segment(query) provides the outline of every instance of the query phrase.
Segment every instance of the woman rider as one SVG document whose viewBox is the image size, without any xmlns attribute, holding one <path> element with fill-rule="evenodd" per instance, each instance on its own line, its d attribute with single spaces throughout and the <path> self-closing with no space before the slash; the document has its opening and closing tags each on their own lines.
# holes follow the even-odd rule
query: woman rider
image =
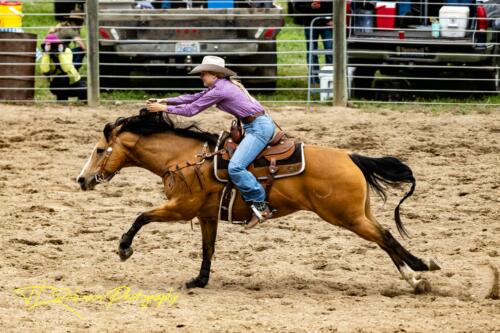
<svg viewBox="0 0 500 333">
<path fill-rule="evenodd" d="M 205 56 L 201 64 L 194 68 L 189 74 L 200 73 L 200 77 L 206 89 L 198 93 L 183 95 L 173 98 L 162 99 L 157 102 L 147 101 L 147 107 L 150 112 L 163 112 L 190 117 L 214 105 L 221 110 L 237 117 L 243 124 L 245 135 L 229 162 L 228 171 L 231 180 L 239 190 L 246 203 L 250 205 L 253 215 L 245 228 L 249 229 L 271 217 L 272 212 L 266 201 L 266 193 L 263 187 L 257 180 L 255 176 L 246 169 L 263 150 L 273 136 L 275 129 L 274 122 L 256 99 L 252 97 L 242 84 L 230 78 L 237 74 L 226 67 L 224 59 L 216 56 Z"/>
</svg>

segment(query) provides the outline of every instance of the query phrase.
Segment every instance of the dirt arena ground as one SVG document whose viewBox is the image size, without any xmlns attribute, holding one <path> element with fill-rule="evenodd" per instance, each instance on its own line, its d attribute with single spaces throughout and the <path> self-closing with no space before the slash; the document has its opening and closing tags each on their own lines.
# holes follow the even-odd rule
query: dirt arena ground
<svg viewBox="0 0 500 333">
<path fill-rule="evenodd" d="M 188 291 L 181 288 L 182 284 L 197 274 L 201 260 L 201 237 L 196 220 L 192 232 L 190 224 L 149 224 L 134 240 L 134 255 L 125 263 L 115 254 L 119 237 L 131 224 L 137 214 L 163 202 L 161 179 L 141 169 L 126 169 L 113 180 L 91 192 L 81 192 L 74 181 L 107 121 L 136 113 L 138 106 L 113 105 L 92 109 L 84 107 L 0 105 L 0 246 L 0 326 L 3 331 L 80 332 L 500 332 L 500 302 L 498 298 L 498 271 L 500 267 L 500 109 L 438 112 L 417 110 L 395 111 L 379 109 L 342 109 L 324 108 L 307 114 L 300 108 L 273 109 L 273 117 L 291 133 L 310 143 L 343 148 L 371 156 L 396 155 L 412 167 L 417 179 L 416 193 L 402 206 L 402 217 L 413 238 L 400 240 L 392 217 L 394 206 L 404 192 L 393 189 L 386 204 L 374 196 L 373 208 L 380 222 L 417 256 L 438 258 L 444 270 L 422 274 L 432 285 L 430 293 L 415 295 L 383 251 L 347 231 L 333 227 L 310 213 L 300 213 L 264 224 L 247 233 L 238 225 L 220 224 L 210 283 L 206 288 Z M 230 116 L 211 110 L 196 117 L 203 128 L 217 133 L 229 123 Z M 97 297 L 121 286 L 130 287 L 129 298 L 110 300 Z M 74 296 L 58 300 L 51 288 L 69 288 L 59 292 Z M 148 307 L 144 295 L 161 295 L 165 298 L 151 299 Z"/>
</svg>

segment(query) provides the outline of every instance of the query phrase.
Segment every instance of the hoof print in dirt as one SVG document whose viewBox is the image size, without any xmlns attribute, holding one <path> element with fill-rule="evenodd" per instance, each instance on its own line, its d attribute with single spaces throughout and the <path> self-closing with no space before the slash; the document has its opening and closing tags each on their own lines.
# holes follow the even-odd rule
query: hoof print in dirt
<svg viewBox="0 0 500 333">
<path fill-rule="evenodd" d="M 417 294 L 423 294 L 428 293 L 431 291 L 431 287 L 430 283 L 426 280 L 424 279 L 420 279 L 416 284 L 414 288 L 414 293 Z"/>
</svg>

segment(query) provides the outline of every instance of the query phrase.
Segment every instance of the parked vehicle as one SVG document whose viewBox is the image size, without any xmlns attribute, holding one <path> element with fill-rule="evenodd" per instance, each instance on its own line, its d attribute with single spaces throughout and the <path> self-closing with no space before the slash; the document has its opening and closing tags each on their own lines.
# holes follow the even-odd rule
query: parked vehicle
<svg viewBox="0 0 500 333">
<path fill-rule="evenodd" d="M 488 91 L 494 93 L 499 92 L 499 58 L 500 0 L 494 0 L 426 0 L 393 2 L 359 1 L 353 0 L 350 5 L 350 18 L 347 43 L 349 64 L 356 67 L 353 75 L 352 88 L 352 97 L 369 97 L 373 95 L 373 91 L 363 89 L 371 88 L 377 71 L 382 75 L 427 78 L 445 77 L 454 78 L 461 76 L 479 79 L 475 80 L 463 81 L 465 90 Z M 403 86 L 420 83 L 427 87 L 438 82 L 430 80 L 396 80 L 392 82 Z M 440 89 L 446 88 L 442 81 L 437 83 Z"/>
<path fill-rule="evenodd" d="M 133 80 L 125 78 L 133 71 L 147 72 L 151 76 L 184 75 L 200 62 L 204 55 L 217 55 L 225 58 L 227 65 L 241 76 L 244 84 L 272 90 L 276 87 L 277 73 L 276 37 L 284 23 L 283 9 L 269 1 L 257 1 L 237 2 L 216 0 L 198 1 L 171 1 L 170 8 L 134 9 L 138 2 L 118 0 L 100 1 L 100 61 L 101 87 L 115 88 L 134 86 Z M 144 80 L 134 83 L 140 86 L 148 84 L 148 80 Z M 187 81 L 177 80 L 180 85 Z M 159 82 L 170 80 L 163 78 Z"/>
</svg>

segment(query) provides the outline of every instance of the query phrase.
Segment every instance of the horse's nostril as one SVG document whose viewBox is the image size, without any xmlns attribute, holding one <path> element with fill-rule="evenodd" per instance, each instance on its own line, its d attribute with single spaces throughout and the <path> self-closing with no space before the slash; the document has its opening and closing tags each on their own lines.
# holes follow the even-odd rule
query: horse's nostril
<svg viewBox="0 0 500 333">
<path fill-rule="evenodd" d="M 78 176 L 77 181 L 79 184 L 83 184 L 85 182 L 85 178 L 83 177 L 79 177 Z"/>
</svg>

